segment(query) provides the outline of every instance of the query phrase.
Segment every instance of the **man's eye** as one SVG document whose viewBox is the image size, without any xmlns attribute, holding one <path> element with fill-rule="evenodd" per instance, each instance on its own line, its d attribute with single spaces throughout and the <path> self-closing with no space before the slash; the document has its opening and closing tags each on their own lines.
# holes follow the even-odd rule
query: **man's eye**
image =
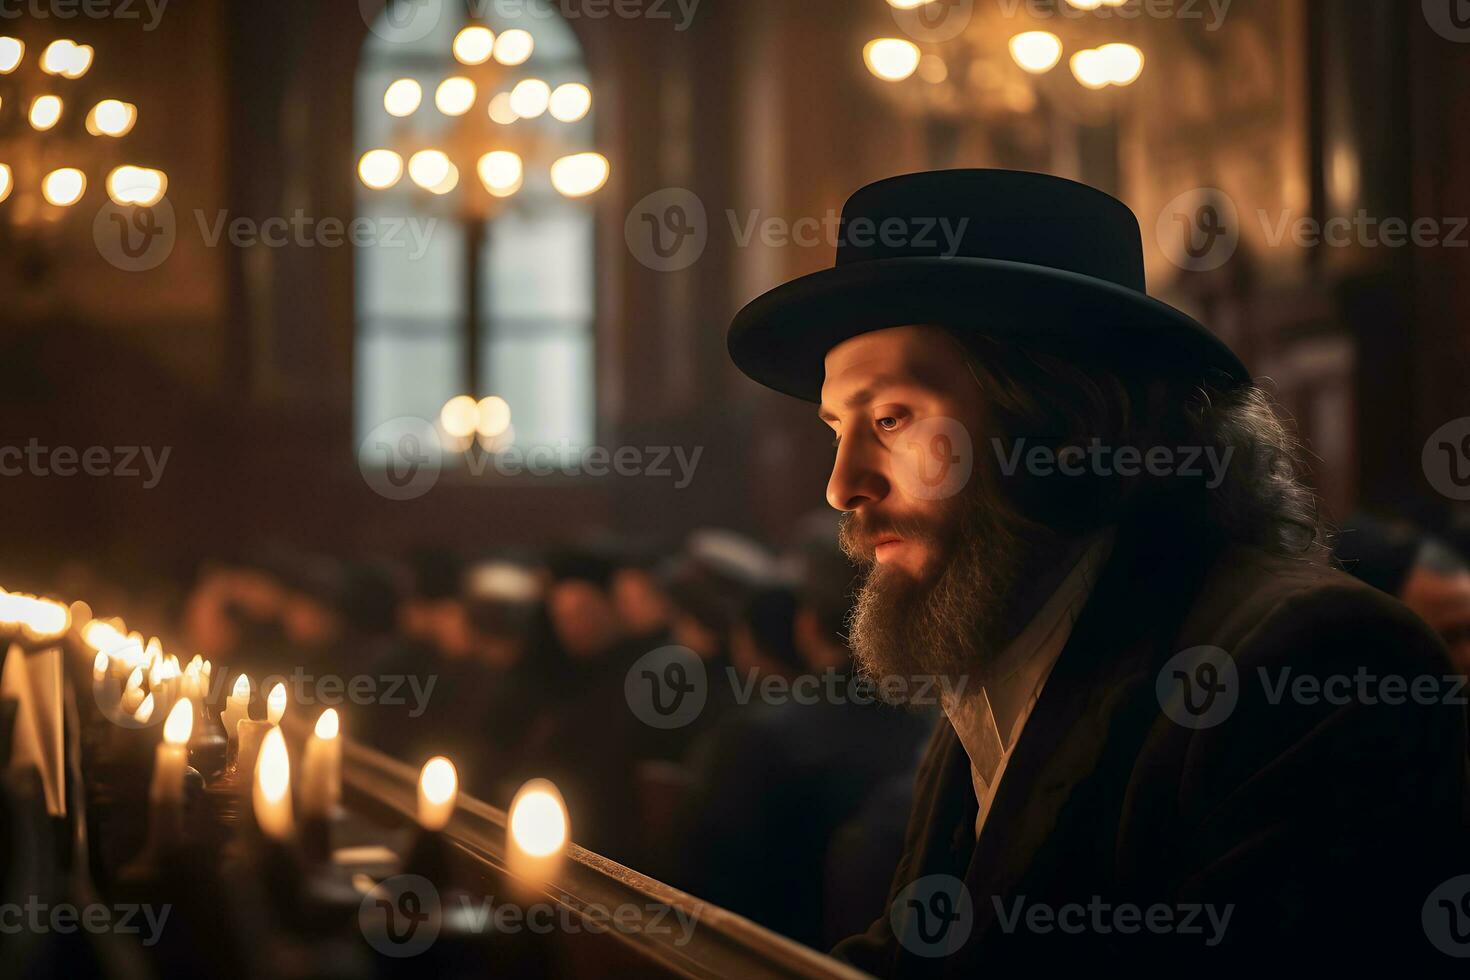
<svg viewBox="0 0 1470 980">
<path fill-rule="evenodd" d="M 877 418 L 876 424 L 885 431 L 893 431 L 899 426 L 899 421 L 895 417 L 889 416 Z"/>
</svg>

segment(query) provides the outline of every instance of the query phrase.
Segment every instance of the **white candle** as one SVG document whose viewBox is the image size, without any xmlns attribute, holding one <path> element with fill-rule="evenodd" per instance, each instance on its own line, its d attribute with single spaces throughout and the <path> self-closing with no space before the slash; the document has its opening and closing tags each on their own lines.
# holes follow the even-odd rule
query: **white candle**
<svg viewBox="0 0 1470 980">
<path fill-rule="evenodd" d="M 287 704 L 287 696 L 285 687 L 283 682 L 279 682 L 271 688 L 267 698 L 267 720 L 274 725 L 279 724 Z"/>
<path fill-rule="evenodd" d="M 547 881 L 556 870 L 569 840 L 569 821 L 564 801 L 554 784 L 544 779 L 533 779 L 522 786 L 513 799 L 508 816 L 508 845 L 507 852 L 511 870 L 521 878 L 534 882 Z"/>
<path fill-rule="evenodd" d="M 222 716 L 228 739 L 235 740 L 238 722 L 249 719 L 249 711 L 251 690 L 248 676 L 242 673 L 236 680 L 232 692 L 227 699 L 227 703 Z"/>
<path fill-rule="evenodd" d="M 424 829 L 431 831 L 441 831 L 450 820 L 457 801 L 458 782 L 456 769 L 451 761 L 441 756 L 436 756 L 424 764 L 419 781 L 417 814 L 419 822 Z"/>
<path fill-rule="evenodd" d="M 327 708 L 319 717 L 312 735 L 307 741 L 302 767 L 301 793 L 303 817 L 329 817 L 340 799 L 341 745 L 338 714 L 334 708 Z"/>
<path fill-rule="evenodd" d="M 248 778 L 253 778 L 258 755 L 265 736 L 273 727 L 268 721 L 247 719 L 238 721 L 236 732 L 231 734 L 238 740 L 236 759 L 237 770 Z"/>
<path fill-rule="evenodd" d="M 110 717 L 118 706 L 120 694 L 119 680 L 111 670 L 111 661 L 105 652 L 99 652 L 94 660 L 93 673 L 93 690 L 95 702 L 104 715 Z"/>
<path fill-rule="evenodd" d="M 290 769 L 289 758 L 283 734 L 279 728 L 272 726 L 264 738 L 256 764 L 253 797 L 255 818 L 263 833 L 276 840 L 283 841 L 291 836 L 293 824 L 290 791 Z"/>
<path fill-rule="evenodd" d="M 184 776 L 188 758 L 187 743 L 192 732 L 194 708 L 189 699 L 181 699 L 171 711 L 164 724 L 163 741 L 156 747 L 155 764 L 149 798 L 153 808 L 181 805 L 183 798 Z"/>
<path fill-rule="evenodd" d="M 127 715 L 131 716 L 136 712 L 144 697 L 142 689 L 142 670 L 140 666 L 134 668 L 128 676 L 124 688 L 121 701 L 121 708 Z"/>
<path fill-rule="evenodd" d="M 154 696 L 151 692 L 144 696 L 133 716 L 135 721 L 141 725 L 147 725 L 151 720 L 155 707 Z"/>
</svg>

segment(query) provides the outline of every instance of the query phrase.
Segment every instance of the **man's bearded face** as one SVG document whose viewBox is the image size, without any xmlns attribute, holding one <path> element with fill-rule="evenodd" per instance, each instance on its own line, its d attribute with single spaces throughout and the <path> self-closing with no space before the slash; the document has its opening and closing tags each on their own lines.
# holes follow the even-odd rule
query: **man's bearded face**
<svg viewBox="0 0 1470 980">
<path fill-rule="evenodd" d="M 911 326 L 876 331 L 851 338 L 828 352 L 821 415 L 837 436 L 837 453 L 827 494 L 830 505 L 846 513 L 840 540 L 847 555 L 867 570 L 849 630 L 849 642 L 860 667 L 874 676 L 959 675 L 981 668 L 1007 636 L 1013 595 L 1035 542 L 1023 542 L 1022 523 L 1003 502 L 981 447 L 986 415 L 979 384 L 952 338 L 935 327 Z M 915 493 L 915 458 L 924 463 L 936 425 L 960 436 L 947 442 L 968 454 L 968 479 L 947 494 Z"/>
</svg>

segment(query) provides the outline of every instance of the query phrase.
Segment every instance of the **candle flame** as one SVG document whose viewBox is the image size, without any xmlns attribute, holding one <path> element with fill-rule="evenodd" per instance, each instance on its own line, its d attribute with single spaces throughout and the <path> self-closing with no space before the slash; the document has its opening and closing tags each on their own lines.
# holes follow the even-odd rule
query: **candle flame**
<svg viewBox="0 0 1470 980">
<path fill-rule="evenodd" d="M 192 701 L 186 697 L 176 703 L 165 720 L 163 735 L 165 742 L 174 745 L 182 745 L 187 743 L 192 733 L 194 709 Z"/>
<path fill-rule="evenodd" d="M 425 763 L 421 771 L 420 785 L 425 797 L 434 804 L 442 804 L 454 798 L 457 794 L 457 772 L 452 762 L 444 756 L 436 756 Z"/>
<path fill-rule="evenodd" d="M 278 724 L 286 708 L 287 698 L 286 690 L 283 682 L 278 682 L 270 691 L 267 697 L 267 720 L 272 724 Z"/>
<path fill-rule="evenodd" d="M 99 651 L 97 655 L 94 659 L 94 673 L 99 675 L 103 674 L 108 670 L 109 664 L 109 658 L 105 652 Z"/>
<path fill-rule="evenodd" d="M 85 626 L 82 631 L 83 640 L 91 647 L 100 651 L 113 652 L 126 641 L 126 637 L 114 626 L 106 621 L 94 619 Z"/>
<path fill-rule="evenodd" d="M 512 839 L 521 850 L 532 857 L 548 857 L 561 851 L 565 846 L 568 836 L 568 822 L 565 806 L 555 786 L 546 780 L 533 780 L 523 787 L 512 804 L 509 820 Z"/>
<path fill-rule="evenodd" d="M 327 708 L 319 717 L 314 729 L 315 736 L 320 739 L 332 739 L 338 737 L 340 724 L 338 714 L 334 708 Z"/>
<path fill-rule="evenodd" d="M 290 788 L 290 762 L 284 737 L 279 727 L 272 727 L 263 740 L 256 763 L 255 774 L 254 799 L 256 819 L 264 833 L 280 841 L 289 836 L 291 831 Z"/>
<path fill-rule="evenodd" d="M 145 654 L 151 666 L 159 664 L 164 659 L 161 642 L 157 637 L 149 638 L 146 648 Z"/>
<path fill-rule="evenodd" d="M 134 716 L 135 721 L 141 724 L 146 724 L 150 721 L 154 708 L 154 697 L 152 693 L 148 693 L 144 698 L 140 704 Z"/>
<path fill-rule="evenodd" d="M 248 697 L 250 694 L 250 682 L 248 676 L 242 672 L 237 679 L 233 687 L 233 696 L 238 697 Z"/>
<path fill-rule="evenodd" d="M 134 667 L 128 676 L 125 683 L 125 690 L 130 689 L 141 689 L 143 677 L 143 673 L 141 665 Z"/>
</svg>

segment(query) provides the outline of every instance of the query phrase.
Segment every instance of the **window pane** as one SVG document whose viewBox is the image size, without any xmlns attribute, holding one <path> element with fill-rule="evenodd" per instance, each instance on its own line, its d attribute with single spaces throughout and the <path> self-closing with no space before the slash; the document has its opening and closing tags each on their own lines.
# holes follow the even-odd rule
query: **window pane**
<svg viewBox="0 0 1470 980">
<path fill-rule="evenodd" d="M 590 323 L 561 323 L 539 335 L 494 338 L 482 345 L 481 389 L 484 394 L 498 394 L 510 404 L 516 444 L 523 448 L 536 445 L 582 449 L 594 443 L 593 366 L 589 341 Z"/>
<path fill-rule="evenodd" d="M 358 313 L 365 317 L 387 316 L 448 318 L 464 315 L 464 230 L 453 221 L 415 213 L 404 219 L 401 209 L 396 216 L 364 205 L 359 213 L 375 222 L 375 244 L 356 249 L 358 284 Z"/>
<path fill-rule="evenodd" d="M 486 257 L 487 299 L 484 310 L 492 322 L 505 317 L 552 316 L 568 319 L 587 319 L 593 315 L 592 218 L 585 209 L 552 204 L 529 213 L 513 209 L 494 220 L 487 230 L 488 253 Z"/>
<path fill-rule="evenodd" d="M 433 421 L 449 397 L 459 394 L 462 354 L 455 323 L 444 322 L 417 336 L 378 331 L 372 321 L 360 322 L 356 352 L 357 430 L 359 440 L 382 422 L 401 416 L 411 416 Z"/>
</svg>

